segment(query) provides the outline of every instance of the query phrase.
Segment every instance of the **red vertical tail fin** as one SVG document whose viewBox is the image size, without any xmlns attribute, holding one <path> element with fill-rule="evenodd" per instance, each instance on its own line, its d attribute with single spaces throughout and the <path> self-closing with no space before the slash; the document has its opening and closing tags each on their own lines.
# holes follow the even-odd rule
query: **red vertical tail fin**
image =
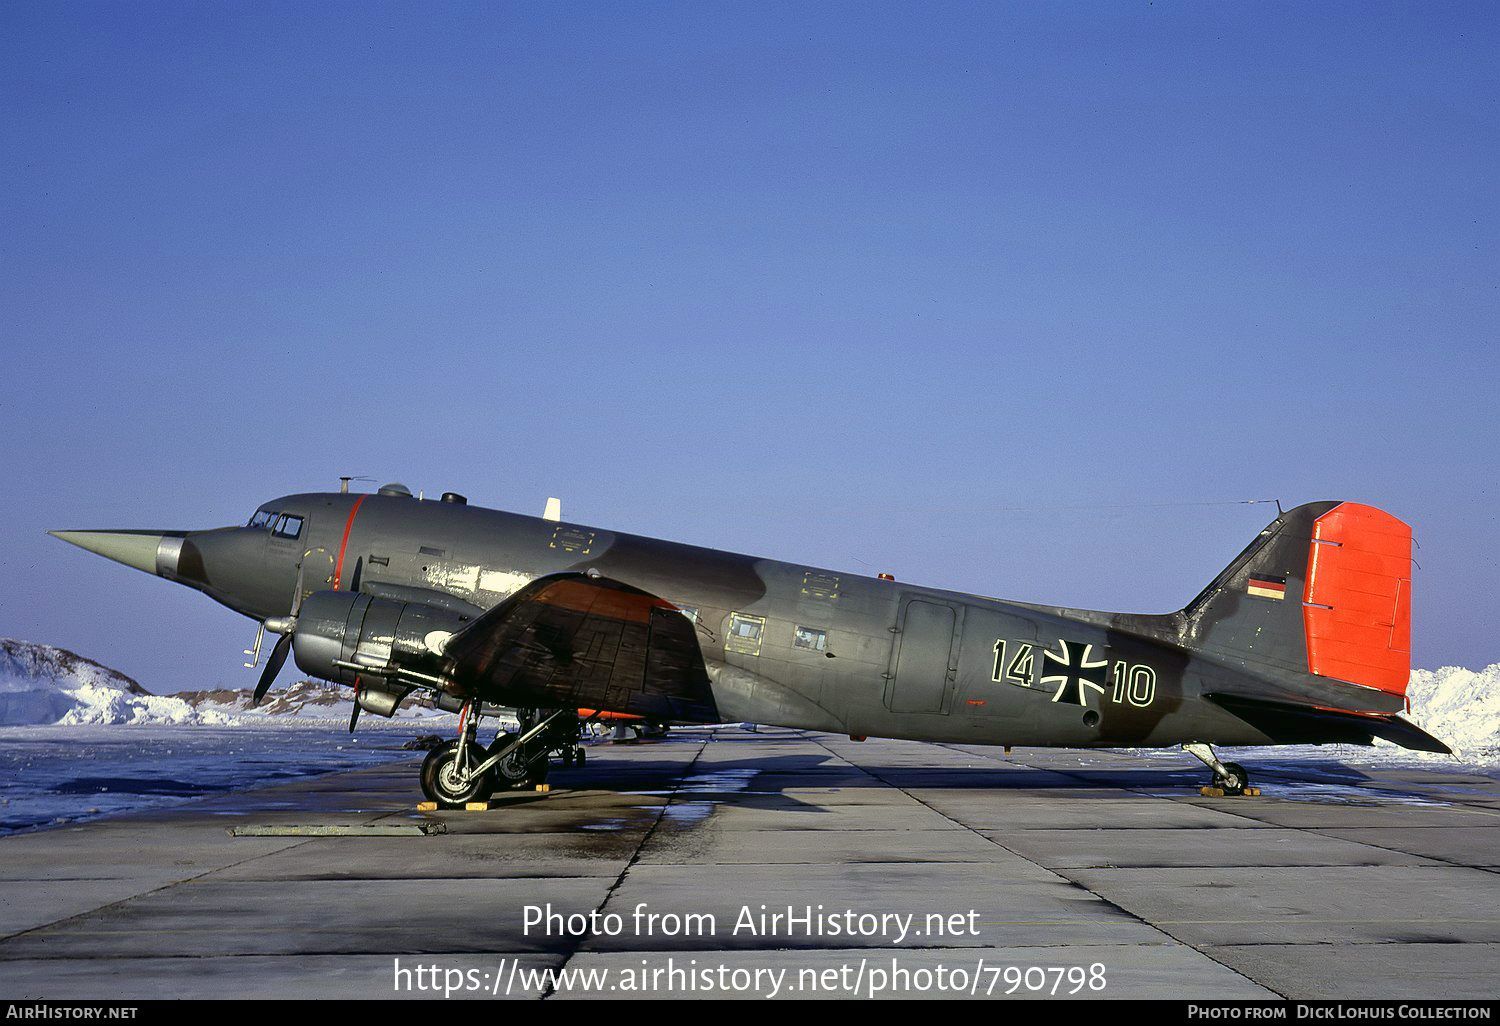
<svg viewBox="0 0 1500 1026">
<path fill-rule="evenodd" d="M 1411 529 L 1406 523 L 1373 507 L 1344 501 L 1314 522 L 1308 557 L 1307 586 L 1302 600 L 1309 672 L 1404 696 L 1410 675 L 1411 557 Z"/>
</svg>

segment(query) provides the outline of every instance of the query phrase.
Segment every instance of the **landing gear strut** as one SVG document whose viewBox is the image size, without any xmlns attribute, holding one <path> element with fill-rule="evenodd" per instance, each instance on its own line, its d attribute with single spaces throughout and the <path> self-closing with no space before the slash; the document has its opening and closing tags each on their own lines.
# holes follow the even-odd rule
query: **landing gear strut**
<svg viewBox="0 0 1500 1026">
<path fill-rule="evenodd" d="M 461 807 L 467 803 L 484 801 L 497 789 L 531 788 L 545 780 L 548 772 L 549 730 L 555 730 L 561 716 L 572 716 L 576 725 L 576 710 L 556 710 L 532 724 L 536 712 L 523 712 L 520 732 L 513 734 L 501 733 L 487 749 L 476 740 L 480 705 L 472 700 L 464 704 L 460 717 L 459 737 L 431 752 L 422 766 L 421 784 L 425 796 L 443 808 Z"/>
<path fill-rule="evenodd" d="M 1219 760 L 1208 743 L 1187 743 L 1182 746 L 1184 750 L 1206 764 L 1213 772 L 1212 786 L 1220 790 L 1227 796 L 1239 796 L 1244 794 L 1249 784 L 1247 771 L 1238 763 L 1224 763 Z"/>
</svg>

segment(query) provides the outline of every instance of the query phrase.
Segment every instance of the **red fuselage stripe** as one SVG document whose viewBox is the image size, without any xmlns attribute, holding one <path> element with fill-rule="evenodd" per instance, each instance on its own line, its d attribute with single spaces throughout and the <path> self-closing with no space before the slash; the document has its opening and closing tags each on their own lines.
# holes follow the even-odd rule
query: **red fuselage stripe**
<svg viewBox="0 0 1500 1026">
<path fill-rule="evenodd" d="M 354 521 L 359 508 L 366 496 L 362 494 L 354 503 L 346 523 L 337 560 L 332 590 L 339 590 L 347 545 Z"/>
</svg>

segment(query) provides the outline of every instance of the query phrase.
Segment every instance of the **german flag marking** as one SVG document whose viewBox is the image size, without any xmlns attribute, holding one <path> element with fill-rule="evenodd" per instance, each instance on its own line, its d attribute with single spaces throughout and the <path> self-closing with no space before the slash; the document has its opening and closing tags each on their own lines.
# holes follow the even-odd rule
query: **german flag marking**
<svg viewBox="0 0 1500 1026">
<path fill-rule="evenodd" d="M 1248 581 L 1247 590 L 1250 595 L 1279 601 L 1284 600 L 1286 592 L 1285 578 L 1278 578 L 1262 576 L 1251 576 Z"/>
</svg>

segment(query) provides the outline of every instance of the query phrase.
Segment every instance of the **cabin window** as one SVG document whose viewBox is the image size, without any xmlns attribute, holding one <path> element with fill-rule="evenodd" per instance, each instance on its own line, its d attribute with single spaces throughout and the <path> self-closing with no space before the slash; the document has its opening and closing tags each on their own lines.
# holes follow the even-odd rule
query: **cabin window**
<svg viewBox="0 0 1500 1026">
<path fill-rule="evenodd" d="M 300 516 L 288 515 L 282 515 L 277 521 L 272 530 L 273 537 L 287 539 L 294 539 L 300 536 L 304 519 Z"/>
<path fill-rule="evenodd" d="M 765 624 L 765 618 L 736 612 L 731 614 L 728 637 L 726 639 L 726 648 L 731 651 L 754 656 L 758 656 Z"/>
<path fill-rule="evenodd" d="M 797 649 L 820 653 L 826 651 L 826 630 L 807 627 L 799 625 L 794 627 L 793 646 Z"/>
<path fill-rule="evenodd" d="M 267 510 L 259 510 L 253 515 L 248 524 L 250 528 L 265 528 L 269 526 L 272 520 L 277 515 L 275 512 Z"/>
</svg>

